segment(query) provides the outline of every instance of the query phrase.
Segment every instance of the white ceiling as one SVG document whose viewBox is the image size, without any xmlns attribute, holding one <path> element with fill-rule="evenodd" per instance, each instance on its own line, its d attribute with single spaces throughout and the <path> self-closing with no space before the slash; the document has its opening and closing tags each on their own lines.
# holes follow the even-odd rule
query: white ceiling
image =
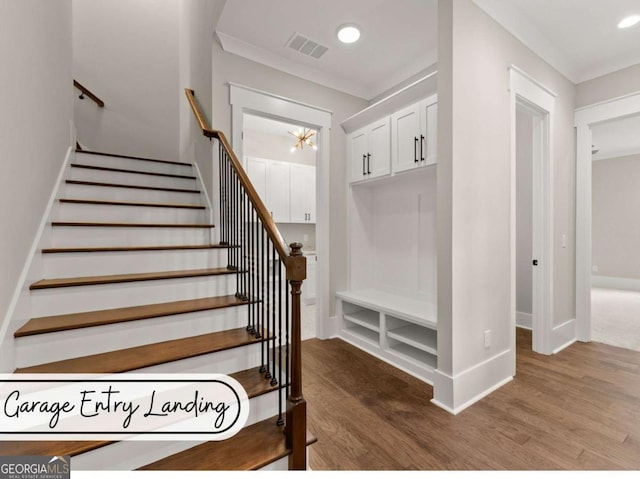
<svg viewBox="0 0 640 479">
<path fill-rule="evenodd" d="M 617 25 L 623 18 L 632 14 L 640 14 L 640 0 L 473 0 L 498 22 L 540 56 L 576 84 L 626 67 L 640 63 L 640 25 L 624 30 L 617 29 Z"/>
<path fill-rule="evenodd" d="M 437 61 L 437 0 L 231 0 L 226 3 L 216 30 L 224 50 L 298 76 L 366 99 L 370 99 L 433 64 Z M 319 60 L 299 53 L 286 46 L 295 31 L 330 49 Z M 359 42 L 349 45 L 340 44 L 336 36 L 337 28 L 344 23 L 354 23 L 360 26 L 362 34 Z"/>
<path fill-rule="evenodd" d="M 636 154 L 640 154 L 640 115 L 636 116 L 630 117 L 596 125 L 592 129 L 592 141 L 594 148 L 600 151 L 592 157 L 594 161 Z"/>
</svg>

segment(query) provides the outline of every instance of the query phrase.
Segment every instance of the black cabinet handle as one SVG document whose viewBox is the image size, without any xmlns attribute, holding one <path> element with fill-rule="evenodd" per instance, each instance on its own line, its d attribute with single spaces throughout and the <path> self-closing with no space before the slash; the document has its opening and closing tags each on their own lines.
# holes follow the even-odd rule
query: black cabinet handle
<svg viewBox="0 0 640 479">
<path fill-rule="evenodd" d="M 363 155 L 363 161 L 362 166 L 363 172 L 363 176 L 366 175 L 365 164 L 366 159 L 366 155 L 364 153 Z"/>
<path fill-rule="evenodd" d="M 421 161 L 425 161 L 425 159 L 423 149 L 423 145 L 425 142 L 425 137 L 426 136 L 422 135 L 420 137 L 420 155 Z"/>
<path fill-rule="evenodd" d="M 417 153 L 417 148 L 418 138 L 416 137 L 414 137 L 414 162 L 416 163 L 418 162 Z"/>
<path fill-rule="evenodd" d="M 371 154 L 367 154 L 367 174 L 371 174 L 370 167 L 370 160 Z"/>
</svg>

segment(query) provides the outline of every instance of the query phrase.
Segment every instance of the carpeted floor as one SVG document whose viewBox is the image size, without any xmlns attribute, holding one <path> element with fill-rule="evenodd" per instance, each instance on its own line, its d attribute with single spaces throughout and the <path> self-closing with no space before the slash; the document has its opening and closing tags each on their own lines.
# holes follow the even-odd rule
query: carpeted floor
<svg viewBox="0 0 640 479">
<path fill-rule="evenodd" d="M 592 340 L 614 346 L 640 351 L 640 292 L 633 291 L 592 288 Z"/>
</svg>

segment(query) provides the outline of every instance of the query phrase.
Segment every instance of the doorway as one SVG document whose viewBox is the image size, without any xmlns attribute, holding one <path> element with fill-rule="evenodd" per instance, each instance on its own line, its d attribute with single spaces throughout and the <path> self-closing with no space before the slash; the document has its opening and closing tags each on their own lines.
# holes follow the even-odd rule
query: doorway
<svg viewBox="0 0 640 479">
<path fill-rule="evenodd" d="M 232 145 L 239 157 L 244 158 L 242 133 L 243 135 L 245 115 L 249 114 L 315 130 L 317 141 L 316 163 L 315 240 L 315 298 L 316 337 L 326 339 L 335 334 L 335 327 L 329 315 L 330 305 L 329 271 L 330 267 L 329 197 L 330 185 L 329 153 L 330 147 L 331 111 L 241 85 L 230 84 L 230 99 L 232 114 Z M 308 257 L 307 266 L 311 264 Z"/>
<path fill-rule="evenodd" d="M 301 243 L 303 253 L 307 258 L 307 279 L 303 282 L 301 302 L 301 332 L 303 340 L 315 338 L 317 333 L 316 304 L 316 267 L 317 263 L 316 242 L 316 219 L 317 137 L 317 131 L 303 126 L 263 117 L 252 113 L 244 113 L 243 122 L 243 165 L 252 183 L 274 220 L 286 244 Z"/>
<path fill-rule="evenodd" d="M 553 148 L 552 126 L 555 103 L 555 95 L 513 65 L 510 70 L 510 80 L 512 105 L 511 126 L 511 270 L 510 274 L 512 333 L 511 341 L 513 360 L 513 371 L 515 375 L 516 326 L 532 330 L 532 348 L 535 353 L 553 354 L 551 335 L 553 320 L 553 208 L 552 152 Z"/>
<path fill-rule="evenodd" d="M 593 125 L 592 130 L 592 271 L 591 306 L 592 315 L 591 334 L 594 341 L 625 348 L 640 351 L 640 258 L 640 229 L 636 214 L 640 207 L 640 137 L 637 133 L 640 129 L 640 114 Z"/>
<path fill-rule="evenodd" d="M 614 120 L 632 117 L 640 114 L 640 92 L 581 108 L 576 110 L 575 118 L 577 149 L 576 182 L 576 331 L 578 340 L 587 342 L 592 340 L 592 283 L 593 265 L 592 216 L 593 186 L 592 179 L 594 140 L 593 142 L 593 130 L 597 125 L 601 125 Z"/>
</svg>

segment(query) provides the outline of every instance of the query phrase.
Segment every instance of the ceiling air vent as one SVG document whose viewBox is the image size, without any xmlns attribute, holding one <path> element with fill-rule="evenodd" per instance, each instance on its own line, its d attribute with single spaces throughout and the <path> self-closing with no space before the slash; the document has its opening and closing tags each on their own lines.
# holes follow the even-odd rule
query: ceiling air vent
<svg viewBox="0 0 640 479">
<path fill-rule="evenodd" d="M 328 50 L 328 47 L 322 45 L 296 32 L 290 38 L 286 45 L 290 48 L 299 52 L 305 55 L 310 56 L 316 59 L 320 59 Z"/>
</svg>

